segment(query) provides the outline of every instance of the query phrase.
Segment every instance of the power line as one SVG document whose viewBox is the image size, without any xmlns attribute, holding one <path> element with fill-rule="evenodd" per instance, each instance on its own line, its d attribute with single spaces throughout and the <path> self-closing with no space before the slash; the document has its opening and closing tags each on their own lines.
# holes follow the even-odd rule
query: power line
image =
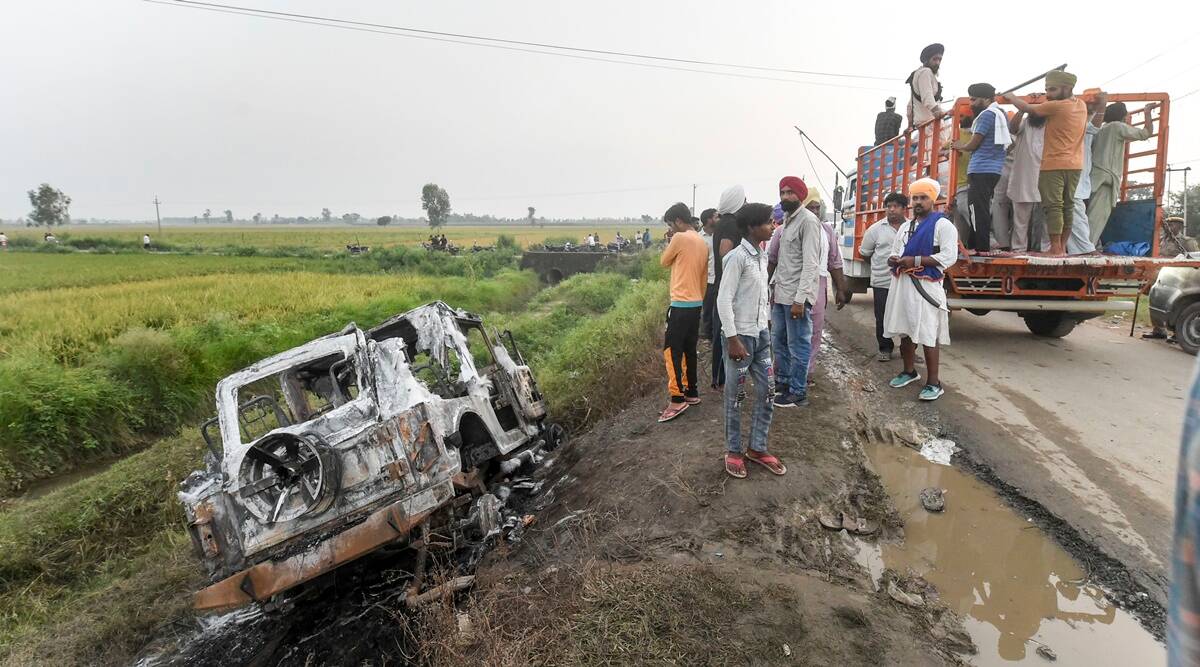
<svg viewBox="0 0 1200 667">
<path fill-rule="evenodd" d="M 571 46 L 448 32 L 394 25 L 269 10 L 195 0 L 174 0 L 173 4 L 234 10 L 258 14 L 320 21 L 331 23 L 376 28 L 437 36 L 557 50 L 687 64 L 724 67 L 760 71 L 833 77 L 892 81 L 893 77 L 841 73 L 783 68 L 691 59 Z"/>
<path fill-rule="evenodd" d="M 1154 55 L 1112 78 L 1102 83 L 1101 87 L 1105 86 L 1113 81 L 1117 80 L 1176 49 L 1187 44 L 1200 36 L 1200 32 L 1192 36 L 1174 44 L 1166 49 Z"/>
<path fill-rule="evenodd" d="M 338 20 L 290 18 L 286 16 L 277 16 L 278 12 L 266 13 L 261 10 L 226 9 L 219 7 L 181 4 L 177 1 L 163 0 L 141 0 L 147 3 L 179 8 L 199 10 L 331 28 L 384 35 L 395 37 L 441 42 L 589 61 L 600 62 L 645 68 L 706 74 L 726 77 L 780 82 L 803 85 L 883 92 L 894 92 L 890 89 L 878 88 L 784 78 L 682 67 L 646 62 L 636 62 L 570 53 L 554 52 L 501 44 L 468 41 L 417 34 L 408 34 L 386 30 L 327 22 Z"/>
</svg>

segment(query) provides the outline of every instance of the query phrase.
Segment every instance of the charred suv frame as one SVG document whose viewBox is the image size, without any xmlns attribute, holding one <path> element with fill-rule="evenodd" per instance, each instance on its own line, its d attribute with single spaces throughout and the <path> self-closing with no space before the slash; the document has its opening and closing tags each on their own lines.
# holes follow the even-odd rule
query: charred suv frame
<svg viewBox="0 0 1200 667">
<path fill-rule="evenodd" d="M 214 583 L 196 594 L 197 609 L 222 609 L 268 599 L 389 543 L 411 541 L 415 528 L 427 536 L 431 522 L 460 529 L 473 524 L 477 534 L 493 532 L 499 519 L 497 498 L 487 493 L 483 482 L 500 457 L 512 459 L 523 451 L 558 444 L 562 430 L 545 422 L 546 405 L 509 332 L 507 347 L 497 334 L 489 336 L 478 316 L 435 302 L 394 317 L 365 332 L 352 323 L 342 330 L 269 358 L 229 376 L 216 385 L 217 415 L 200 428 L 209 448 L 205 470 L 193 472 L 182 484 L 179 498 L 184 505 L 194 546 Z"/>
</svg>

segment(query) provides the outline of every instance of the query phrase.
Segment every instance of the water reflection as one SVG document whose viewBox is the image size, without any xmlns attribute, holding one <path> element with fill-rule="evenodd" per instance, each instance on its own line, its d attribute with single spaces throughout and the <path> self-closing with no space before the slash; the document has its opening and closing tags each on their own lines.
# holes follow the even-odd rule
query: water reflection
<svg viewBox="0 0 1200 667">
<path fill-rule="evenodd" d="M 1041 660 L 1033 654 L 1039 643 L 1049 643 L 1056 652 L 1072 656 L 1070 664 L 1089 654 L 1109 665 L 1116 653 L 1145 664 L 1162 659 L 1163 649 L 1126 614 L 1108 603 L 1099 587 L 1085 584 L 1086 574 L 1072 558 L 1034 526 L 1005 507 L 991 489 L 955 468 L 933 464 L 908 449 L 876 444 L 867 451 L 905 521 L 905 541 L 901 544 L 884 544 L 878 549 L 884 565 L 901 572 L 911 571 L 933 582 L 945 603 L 961 615 L 977 622 L 968 624 L 980 649 L 980 664 Z M 930 514 L 921 507 L 918 494 L 926 486 L 946 490 L 946 513 Z M 992 631 L 977 632 L 985 623 Z"/>
</svg>

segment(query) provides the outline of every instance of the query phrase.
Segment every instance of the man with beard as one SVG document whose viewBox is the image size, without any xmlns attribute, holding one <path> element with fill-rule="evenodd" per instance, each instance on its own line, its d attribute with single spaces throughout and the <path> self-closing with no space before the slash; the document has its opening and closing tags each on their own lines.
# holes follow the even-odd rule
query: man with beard
<svg viewBox="0 0 1200 667">
<path fill-rule="evenodd" d="M 797 176 L 785 176 L 779 183 L 780 203 L 786 215 L 779 239 L 778 261 L 771 278 L 773 297 L 771 308 L 772 345 L 775 357 L 778 396 L 774 403 L 776 407 L 802 407 L 807 405 L 807 381 L 812 332 L 812 307 L 816 303 L 819 284 L 821 237 L 824 233 L 820 222 L 814 214 L 800 205 L 809 193 L 806 184 Z"/>
<path fill-rule="evenodd" d="M 942 115 L 943 112 L 938 103 L 942 100 L 942 88 L 937 76 L 945 49 L 942 44 L 935 43 L 924 48 L 920 55 L 922 66 L 912 72 L 905 81 L 910 87 L 910 98 L 907 108 L 908 126 L 913 128 Z"/>
<path fill-rule="evenodd" d="M 1039 104 L 1030 104 L 1015 95 L 1006 98 L 1020 111 L 1046 118 L 1041 169 L 1038 186 L 1050 241 L 1050 255 L 1061 256 L 1066 253 L 1064 239 L 1069 236 L 1074 206 L 1074 199 L 1083 165 L 1083 154 L 1087 108 L 1085 102 L 1073 95 L 1073 88 L 1077 81 L 1076 75 L 1060 70 L 1052 70 L 1045 76 L 1047 101 Z"/>
<path fill-rule="evenodd" d="M 968 246 L 976 252 L 982 253 L 991 251 L 992 213 L 992 199 L 1003 170 L 1006 149 L 1011 141 L 1007 116 L 995 100 L 995 88 L 988 83 L 978 83 L 968 86 L 971 107 L 976 117 L 971 129 L 971 138 L 957 142 L 942 148 L 943 153 L 953 149 L 971 152 L 967 173 L 969 185 L 968 198 L 973 229 Z"/>
<path fill-rule="evenodd" d="M 735 185 L 728 188 L 721 194 L 717 210 L 719 216 L 712 237 L 714 269 L 714 281 L 712 285 L 714 302 L 719 296 L 721 280 L 723 276 L 723 258 L 742 242 L 742 234 L 738 227 L 736 214 L 747 202 L 744 188 L 740 185 Z M 711 386 L 715 389 L 721 389 L 726 381 L 724 365 L 723 341 L 721 333 L 720 313 L 714 308 L 711 314 L 711 327 L 712 352 L 711 365 L 712 371 Z"/>
<path fill-rule="evenodd" d="M 902 226 L 897 234 L 888 263 L 892 273 L 885 314 L 884 335 L 890 338 L 900 337 L 903 371 L 888 383 L 892 388 L 902 388 L 921 379 L 915 368 L 916 345 L 923 346 L 928 378 L 919 395 L 921 401 L 934 401 L 944 394 L 939 377 L 939 346 L 950 344 L 948 311 L 943 281 L 944 271 L 958 260 L 958 234 L 952 222 L 933 210 L 941 189 L 938 181 L 923 177 L 911 184 L 909 190 L 914 219 Z"/>
</svg>

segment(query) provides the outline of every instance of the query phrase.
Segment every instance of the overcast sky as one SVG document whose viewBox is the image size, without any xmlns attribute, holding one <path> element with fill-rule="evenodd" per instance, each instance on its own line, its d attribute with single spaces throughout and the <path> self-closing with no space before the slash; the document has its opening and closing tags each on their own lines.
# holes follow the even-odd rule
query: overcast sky
<svg viewBox="0 0 1200 667">
<path fill-rule="evenodd" d="M 872 142 L 874 117 L 889 94 L 907 100 L 906 75 L 918 65 L 919 50 L 933 40 L 947 45 L 941 76 L 949 98 L 979 80 L 1006 88 L 1065 61 L 1081 77 L 1077 90 L 1100 85 L 1113 92 L 1166 91 L 1176 98 L 1200 88 L 1196 54 L 1200 10 L 1187 3 L 1171 6 L 1169 21 L 1126 2 L 1092 2 L 1087 13 L 1068 3 L 1001 3 L 1015 22 L 1007 28 L 935 8 L 917 17 L 912 3 L 719 2 L 715 0 L 652 2 L 293 0 L 228 0 L 232 4 L 460 33 L 692 59 L 884 77 L 880 80 L 760 73 L 809 83 L 757 80 L 614 64 L 327 28 L 125 0 L 4 0 L 0 28 L 0 219 L 28 214 L 26 190 L 47 181 L 71 195 L 73 217 L 153 219 L 153 196 L 162 198 L 164 217 L 232 209 L 237 217 L 315 215 L 325 206 L 338 213 L 420 215 L 419 189 L 430 180 L 448 189 L 455 211 L 522 217 L 530 204 L 546 217 L 660 214 L 673 200 L 691 201 L 692 183 L 698 183 L 698 208 L 714 205 L 723 187 L 742 182 L 752 200 L 773 201 L 778 177 L 794 173 L 832 189 L 833 169 L 814 152 L 815 172 L 792 125 L 803 128 L 848 169 L 856 146 Z M 1172 106 L 1170 160 L 1200 166 L 1200 92 Z M 1167 49 L 1172 50 L 1113 82 L 1106 81 Z"/>
</svg>

